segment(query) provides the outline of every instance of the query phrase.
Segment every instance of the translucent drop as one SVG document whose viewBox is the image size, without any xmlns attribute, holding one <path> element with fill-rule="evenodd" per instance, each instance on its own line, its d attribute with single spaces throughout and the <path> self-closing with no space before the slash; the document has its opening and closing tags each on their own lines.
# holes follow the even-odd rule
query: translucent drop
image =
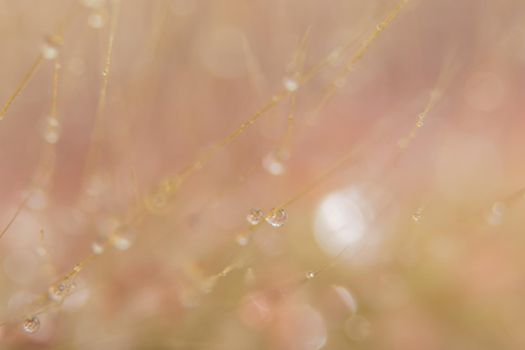
<svg viewBox="0 0 525 350">
<path fill-rule="evenodd" d="M 54 144 L 58 142 L 59 138 L 59 134 L 57 130 L 52 128 L 50 128 L 45 131 L 44 136 L 45 141 L 51 144 Z"/>
<path fill-rule="evenodd" d="M 426 116 L 427 115 L 423 112 L 418 115 L 418 119 L 416 123 L 416 127 L 421 128 L 424 124 L 424 120 Z"/>
<path fill-rule="evenodd" d="M 240 246 L 244 246 L 248 244 L 249 240 L 248 236 L 245 234 L 240 234 L 236 237 L 236 241 Z"/>
<path fill-rule="evenodd" d="M 42 56 L 47 60 L 52 60 L 58 57 L 58 47 L 56 47 L 56 46 L 46 42 L 46 43 L 43 44 L 41 49 L 42 53 Z"/>
<path fill-rule="evenodd" d="M 417 222 L 421 220 L 423 212 L 423 207 L 419 208 L 413 213 L 412 218 L 415 222 Z"/>
<path fill-rule="evenodd" d="M 317 274 L 313 271 L 310 271 L 306 273 L 305 277 L 308 279 L 313 279 L 316 275 Z"/>
<path fill-rule="evenodd" d="M 28 318 L 23 322 L 22 326 L 22 330 L 26 333 L 32 334 L 38 331 L 40 327 L 40 321 L 37 316 L 33 316 Z"/>
<path fill-rule="evenodd" d="M 99 29 L 103 27 L 104 25 L 104 19 L 101 14 L 97 13 L 92 13 L 94 14 L 89 15 L 88 20 L 88 24 L 91 28 L 95 29 Z"/>
<path fill-rule="evenodd" d="M 249 224 L 254 226 L 259 224 L 264 217 L 264 214 L 262 210 L 254 208 L 252 208 L 248 213 L 246 217 L 246 219 Z"/>
<path fill-rule="evenodd" d="M 168 205 L 168 195 L 164 192 L 159 192 L 161 191 L 158 192 L 153 194 L 148 198 L 147 199 L 147 203 L 146 203 L 150 209 L 154 212 L 160 211 Z"/>
<path fill-rule="evenodd" d="M 58 127 L 59 125 L 59 120 L 55 117 L 52 116 L 48 118 L 47 121 L 48 126 L 53 127 Z"/>
<path fill-rule="evenodd" d="M 281 175 L 285 172 L 285 166 L 283 161 L 288 158 L 288 154 L 284 152 L 273 151 L 268 154 L 263 158 L 262 163 L 264 169 L 269 173 L 276 176 Z"/>
<path fill-rule="evenodd" d="M 113 242 L 115 247 L 119 250 L 125 250 L 129 249 L 131 245 L 131 241 L 129 239 L 122 237 L 116 237 Z"/>
<path fill-rule="evenodd" d="M 128 226 L 118 230 L 118 231 L 112 238 L 112 242 L 115 248 L 119 250 L 126 250 L 130 248 L 135 238 L 136 234 L 136 232 L 134 228 Z"/>
<path fill-rule="evenodd" d="M 59 139 L 60 135 L 60 124 L 58 119 L 54 117 L 49 117 L 46 122 L 46 125 L 43 132 L 43 137 L 45 141 L 51 144 L 55 144 Z"/>
<path fill-rule="evenodd" d="M 91 246 L 91 248 L 92 252 L 96 255 L 100 255 L 105 251 L 105 247 L 104 247 L 103 243 L 97 240 L 98 241 L 93 242 Z"/>
<path fill-rule="evenodd" d="M 67 284 L 63 282 L 56 284 L 49 287 L 48 291 L 48 295 L 49 299 L 50 299 L 57 302 L 61 301 L 66 295 L 69 289 Z"/>
<path fill-rule="evenodd" d="M 283 84 L 285 88 L 288 92 L 295 92 L 298 88 L 299 87 L 298 82 L 294 79 L 290 78 L 286 78 L 283 80 Z"/>
<path fill-rule="evenodd" d="M 283 226 L 287 218 L 287 214 L 286 211 L 282 208 L 278 209 L 274 209 L 269 216 L 266 217 L 266 222 L 272 226 L 275 227 L 279 227 Z"/>
</svg>

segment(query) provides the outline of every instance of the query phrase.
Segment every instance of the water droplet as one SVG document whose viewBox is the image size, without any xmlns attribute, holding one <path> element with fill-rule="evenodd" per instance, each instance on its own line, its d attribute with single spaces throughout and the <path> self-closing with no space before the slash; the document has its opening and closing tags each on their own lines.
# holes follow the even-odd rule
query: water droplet
<svg viewBox="0 0 525 350">
<path fill-rule="evenodd" d="M 249 240 L 249 238 L 247 234 L 239 234 L 236 238 L 236 242 L 241 246 L 246 246 L 248 244 Z"/>
<path fill-rule="evenodd" d="M 278 208 L 280 209 L 274 209 L 272 210 L 270 215 L 266 217 L 266 222 L 272 226 L 275 227 L 279 227 L 283 226 L 287 218 L 287 214 L 285 210 L 282 208 Z"/>
<path fill-rule="evenodd" d="M 248 213 L 246 217 L 246 219 L 249 224 L 254 226 L 259 224 L 264 217 L 264 214 L 262 210 L 254 208 L 252 208 Z"/>
<path fill-rule="evenodd" d="M 50 116 L 49 118 L 48 116 L 47 122 L 48 126 L 53 127 L 57 127 L 59 126 L 59 122 L 57 118 L 52 116 Z"/>
<path fill-rule="evenodd" d="M 57 36 L 48 36 L 44 42 L 41 47 L 41 53 L 43 58 L 48 60 L 52 60 L 56 58 L 57 57 L 59 52 L 59 48 L 62 42 L 61 38 Z"/>
<path fill-rule="evenodd" d="M 288 92 L 294 92 L 298 89 L 299 85 L 297 81 L 295 79 L 287 77 L 289 78 L 283 78 L 283 84 L 285 88 Z"/>
<path fill-rule="evenodd" d="M 421 220 L 423 212 L 423 207 L 420 207 L 413 213 L 412 218 L 415 222 L 417 222 Z"/>
<path fill-rule="evenodd" d="M 47 118 L 45 127 L 43 131 L 43 137 L 45 141 L 51 144 L 55 144 L 59 139 L 60 135 L 60 124 L 57 118 L 52 116 L 48 118 Z"/>
<path fill-rule="evenodd" d="M 59 133 L 54 129 L 49 129 L 44 133 L 44 137 L 45 141 L 51 144 L 54 144 L 58 142 L 59 138 Z"/>
<path fill-rule="evenodd" d="M 313 279 L 316 275 L 317 274 L 313 271 L 308 271 L 305 275 L 306 278 L 310 280 L 311 279 Z"/>
<path fill-rule="evenodd" d="M 169 198 L 167 193 L 161 189 L 159 189 L 158 192 L 152 194 L 152 195 L 148 196 L 146 200 L 146 204 L 151 211 L 155 213 L 160 211 L 165 208 L 168 204 L 168 200 Z"/>
<path fill-rule="evenodd" d="M 424 125 L 425 114 L 424 113 L 420 113 L 418 116 L 418 121 L 417 119 L 416 125 L 419 129 L 420 128 Z"/>
<path fill-rule="evenodd" d="M 130 248 L 136 236 L 136 231 L 133 227 L 127 226 L 119 228 L 117 232 L 112 236 L 112 243 L 115 248 L 122 251 Z"/>
<path fill-rule="evenodd" d="M 38 317 L 34 316 L 28 318 L 23 322 L 22 326 L 22 330 L 26 333 L 32 334 L 38 331 L 40 327 L 40 321 Z"/>
<path fill-rule="evenodd" d="M 104 244 L 101 241 L 97 240 L 91 244 L 91 248 L 92 252 L 96 255 L 101 255 L 105 250 Z"/>
<path fill-rule="evenodd" d="M 283 151 L 273 151 L 268 154 L 263 158 L 262 163 L 264 169 L 269 173 L 276 176 L 281 175 L 285 172 L 285 167 L 284 162 L 289 156 L 287 152 Z"/>
<path fill-rule="evenodd" d="M 53 285 L 48 288 L 48 295 L 49 299 L 50 299 L 57 302 L 61 301 L 66 295 L 69 289 L 68 286 L 69 285 L 65 282 L 60 282 L 60 283 Z"/>
<path fill-rule="evenodd" d="M 102 15 L 98 13 L 94 13 L 88 16 L 88 24 L 91 28 L 95 29 L 99 29 L 103 27 L 104 25 L 104 19 Z"/>
<path fill-rule="evenodd" d="M 44 58 L 50 60 L 55 59 L 58 55 L 58 49 L 46 43 L 44 45 L 43 43 L 41 50 L 42 50 L 42 54 Z"/>
<path fill-rule="evenodd" d="M 119 250 L 128 250 L 131 245 L 131 241 L 128 239 L 124 237 L 116 237 L 113 242 L 114 246 Z"/>
</svg>

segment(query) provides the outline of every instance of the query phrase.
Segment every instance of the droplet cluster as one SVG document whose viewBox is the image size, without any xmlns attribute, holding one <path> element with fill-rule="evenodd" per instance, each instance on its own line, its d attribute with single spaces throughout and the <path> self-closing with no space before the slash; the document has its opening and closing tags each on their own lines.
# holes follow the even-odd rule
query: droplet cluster
<svg viewBox="0 0 525 350">
<path fill-rule="evenodd" d="M 248 223 L 253 226 L 259 225 L 262 221 L 264 219 L 267 223 L 273 227 L 279 227 L 283 226 L 287 219 L 287 215 L 286 211 L 282 208 L 275 208 L 271 210 L 269 214 L 266 217 L 261 209 L 251 208 L 246 217 Z"/>
</svg>

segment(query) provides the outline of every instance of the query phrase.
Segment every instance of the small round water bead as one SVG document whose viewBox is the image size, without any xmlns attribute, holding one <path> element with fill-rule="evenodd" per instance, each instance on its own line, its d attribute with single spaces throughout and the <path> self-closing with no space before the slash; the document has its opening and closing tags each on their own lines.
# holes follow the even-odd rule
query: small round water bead
<svg viewBox="0 0 525 350">
<path fill-rule="evenodd" d="M 93 13 L 89 15 L 88 20 L 88 24 L 91 28 L 95 29 L 99 29 L 103 27 L 105 23 L 104 17 L 99 13 Z"/>
<path fill-rule="evenodd" d="M 22 330 L 23 332 L 31 334 L 37 332 L 40 328 L 40 321 L 38 317 L 34 316 L 27 318 L 22 324 Z"/>
<path fill-rule="evenodd" d="M 133 226 L 123 225 L 121 228 L 117 229 L 115 233 L 111 237 L 111 241 L 114 247 L 119 250 L 123 251 L 129 249 L 133 243 L 137 235 L 137 232 Z"/>
<path fill-rule="evenodd" d="M 51 144 L 54 144 L 58 142 L 60 135 L 60 129 L 61 127 L 59 122 L 57 118 L 52 116 L 50 116 L 47 120 L 46 125 L 43 132 L 43 136 L 46 141 Z"/>
<path fill-rule="evenodd" d="M 96 255 L 101 255 L 105 250 L 104 242 L 103 242 L 100 240 L 96 240 L 91 244 L 91 248 L 92 252 Z"/>
<path fill-rule="evenodd" d="M 114 238 L 113 243 L 116 249 L 123 251 L 128 249 L 130 248 L 132 243 L 131 240 L 126 237 L 118 236 Z"/>
<path fill-rule="evenodd" d="M 314 278 L 316 276 L 316 272 L 312 271 L 308 271 L 305 276 L 307 280 L 308 278 L 309 280 Z"/>
<path fill-rule="evenodd" d="M 282 175 L 285 171 L 285 163 L 289 158 L 289 152 L 284 149 L 278 149 L 280 150 L 275 150 L 269 153 L 263 157 L 262 161 L 262 165 L 265 170 L 269 173 L 276 176 Z"/>
<path fill-rule="evenodd" d="M 419 207 L 412 215 L 412 217 L 413 221 L 418 222 L 422 219 L 423 213 L 423 207 Z"/>
<path fill-rule="evenodd" d="M 256 208 L 252 208 L 248 213 L 246 216 L 246 219 L 249 224 L 253 226 L 255 226 L 259 224 L 264 217 L 264 214 L 262 210 Z"/>
<path fill-rule="evenodd" d="M 245 233 L 243 233 L 238 235 L 237 234 L 236 240 L 237 244 L 241 246 L 246 246 L 249 242 L 249 234 Z"/>
<path fill-rule="evenodd" d="M 298 83 L 295 79 L 288 77 L 287 77 L 283 79 L 283 85 L 285 89 L 289 92 L 294 92 L 299 88 L 299 84 Z"/>
<path fill-rule="evenodd" d="M 48 298 L 53 301 L 58 302 L 62 302 L 76 287 L 76 283 L 69 277 L 64 277 L 61 281 L 56 283 L 52 285 L 48 288 Z M 81 271 L 81 266 L 77 264 L 74 266 L 73 270 L 75 274 Z"/>
<path fill-rule="evenodd" d="M 287 213 L 286 212 L 283 208 L 278 208 L 280 209 L 273 209 L 270 214 L 265 219 L 267 223 L 274 227 L 279 227 L 283 226 L 286 221 L 287 217 Z"/>
<path fill-rule="evenodd" d="M 51 60 L 55 59 L 58 55 L 60 46 L 61 46 L 62 42 L 62 38 L 58 36 L 55 36 L 51 35 L 53 36 L 48 36 L 43 43 L 41 47 L 41 54 L 44 59 Z"/>
<path fill-rule="evenodd" d="M 62 299 L 66 292 L 66 285 L 62 283 L 59 284 L 50 286 L 48 290 L 48 294 L 49 298 L 55 301 L 59 301 Z"/>
</svg>

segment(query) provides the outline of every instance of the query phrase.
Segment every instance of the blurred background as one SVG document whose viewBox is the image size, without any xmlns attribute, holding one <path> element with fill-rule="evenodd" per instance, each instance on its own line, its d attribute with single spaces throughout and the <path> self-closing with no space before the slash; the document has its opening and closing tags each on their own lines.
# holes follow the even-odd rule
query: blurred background
<svg viewBox="0 0 525 350">
<path fill-rule="evenodd" d="M 0 0 L 0 283 L 0 349 L 276 349 L 299 350 L 334 349 L 525 349 L 525 256 L 524 111 L 520 93 L 525 89 L 525 5 L 524 1 L 386 0 L 82 0 Z"/>
</svg>

